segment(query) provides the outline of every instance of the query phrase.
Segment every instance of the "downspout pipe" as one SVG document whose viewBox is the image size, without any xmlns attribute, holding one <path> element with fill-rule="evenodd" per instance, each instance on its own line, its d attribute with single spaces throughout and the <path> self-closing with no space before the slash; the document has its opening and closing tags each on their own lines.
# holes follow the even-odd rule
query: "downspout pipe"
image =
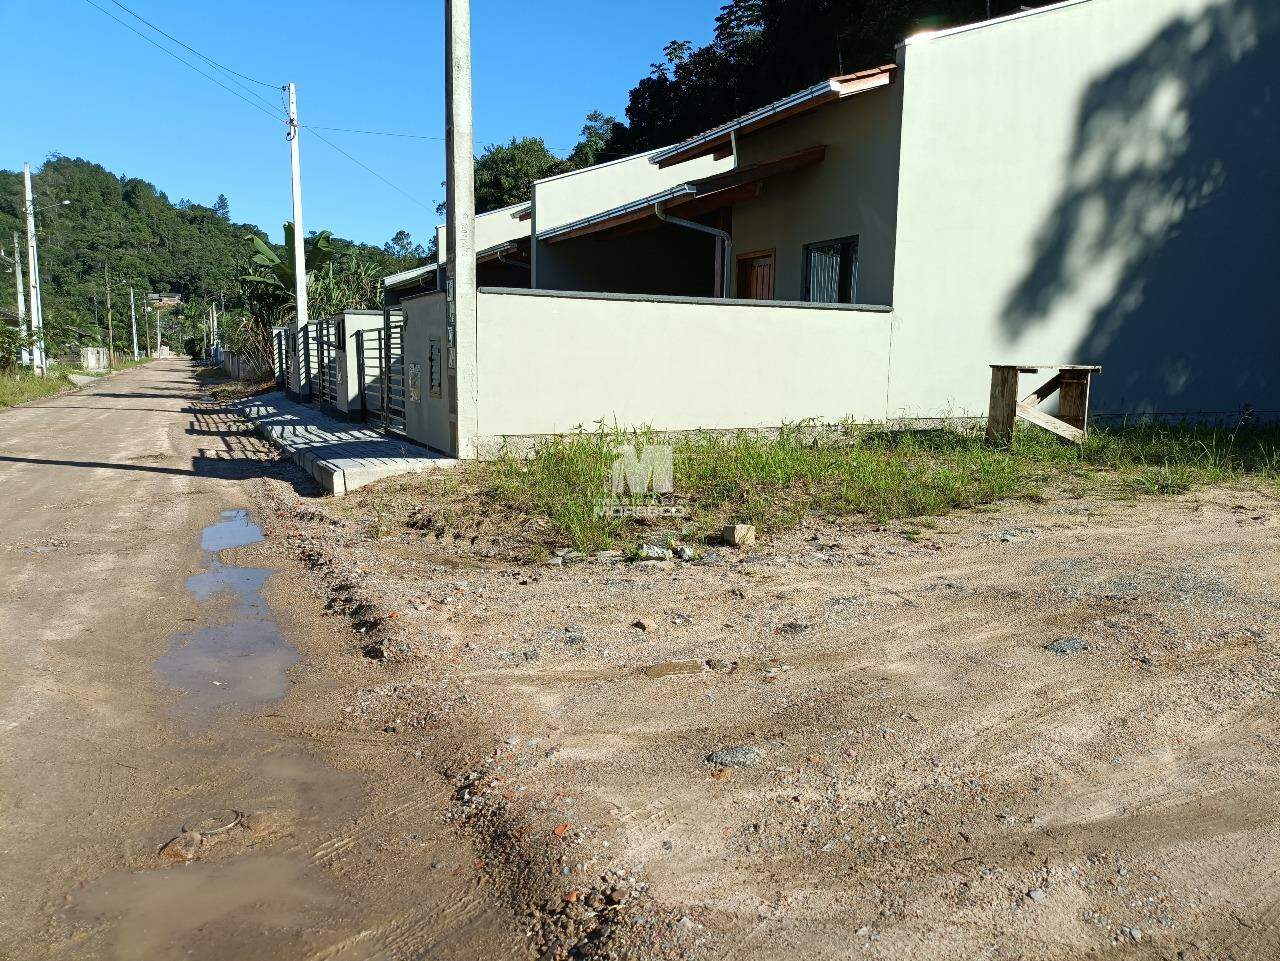
<svg viewBox="0 0 1280 961">
<path fill-rule="evenodd" d="M 497 258 L 501 264 L 508 266 L 520 268 L 531 271 L 532 269 L 532 264 L 528 262 L 518 261 L 508 259 L 505 252 L 499 252 Z"/>
<path fill-rule="evenodd" d="M 724 251 L 722 285 L 722 296 L 727 299 L 732 295 L 731 283 L 732 279 L 733 247 L 731 234 L 723 230 L 667 214 L 664 210 L 661 202 L 656 202 L 653 209 L 656 217 L 663 222 L 709 234 L 718 238 L 724 244 Z"/>
</svg>

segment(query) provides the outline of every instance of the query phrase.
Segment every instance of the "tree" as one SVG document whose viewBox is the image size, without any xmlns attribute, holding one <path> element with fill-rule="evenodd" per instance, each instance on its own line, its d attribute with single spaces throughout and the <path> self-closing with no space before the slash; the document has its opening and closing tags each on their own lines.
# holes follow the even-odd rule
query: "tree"
<svg viewBox="0 0 1280 961">
<path fill-rule="evenodd" d="M 606 155 L 609 142 L 614 136 L 617 128 L 621 126 L 616 119 L 597 110 L 588 114 L 584 125 L 581 129 L 580 140 L 565 163 L 566 169 L 581 169 L 596 164 Z"/>
<path fill-rule="evenodd" d="M 297 290 L 294 251 L 295 235 L 293 223 L 288 221 L 284 225 L 285 242 L 282 253 L 258 236 L 252 234 L 247 237 L 254 251 L 252 262 L 258 271 L 240 278 L 248 289 L 249 296 L 256 301 L 255 306 L 273 322 L 283 319 L 286 311 L 296 311 Z M 333 260 L 336 252 L 329 231 L 320 231 L 304 241 L 304 264 L 308 283 L 315 272 Z"/>
<path fill-rule="evenodd" d="M 226 221 L 230 221 L 230 207 L 229 202 L 225 194 L 220 193 L 217 198 L 212 208 L 214 213 Z"/>
<path fill-rule="evenodd" d="M 427 258 L 429 252 L 422 245 L 414 242 L 409 232 L 405 230 L 400 230 L 381 248 L 386 255 L 408 268 L 416 266 Z"/>
<path fill-rule="evenodd" d="M 526 137 L 518 139 L 513 138 L 507 145 L 488 145 L 475 163 L 475 200 L 477 213 L 483 213 L 528 200 L 531 194 L 533 182 L 557 172 L 561 163 L 538 137 Z M 446 212 L 446 205 L 441 202 L 436 211 L 443 217 Z"/>
<path fill-rule="evenodd" d="M 916 30 L 969 22 L 1016 11 L 1024 6 L 1042 6 L 1050 0 L 752 0 L 729 0 L 718 14 L 713 42 L 697 49 L 686 41 L 671 41 L 664 49 L 664 59 L 630 91 L 625 124 L 614 127 L 606 147 L 610 153 L 626 154 L 675 143 L 832 76 L 892 62 L 895 44 Z"/>
</svg>

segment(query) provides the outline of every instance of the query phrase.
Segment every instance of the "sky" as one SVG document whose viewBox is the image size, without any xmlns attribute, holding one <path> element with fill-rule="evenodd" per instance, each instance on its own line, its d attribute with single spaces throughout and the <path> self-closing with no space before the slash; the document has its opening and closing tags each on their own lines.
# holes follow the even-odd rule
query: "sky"
<svg viewBox="0 0 1280 961">
<path fill-rule="evenodd" d="M 259 224 L 278 241 L 291 211 L 289 155 L 279 85 L 297 82 L 300 124 L 417 134 L 441 139 L 423 140 L 304 129 L 300 140 L 305 227 L 379 245 L 403 228 L 424 244 L 434 229 L 444 176 L 443 0 L 216 0 L 119 0 L 131 10 L 210 58 L 266 85 L 242 79 L 241 86 L 136 20 L 110 0 L 91 0 L 248 98 L 249 104 L 174 59 L 83 0 L 0 0 L 0 25 L 9 94 L 0 106 L 0 169 L 19 170 L 25 160 L 37 168 L 51 152 L 86 158 L 114 172 L 148 180 L 170 197 L 211 205 L 220 193 L 230 200 L 232 220 Z M 536 134 L 561 156 L 576 143 L 585 115 L 596 108 L 622 118 L 628 92 L 672 38 L 708 42 L 722 0 L 473 0 L 474 118 L 477 146 Z M 391 186 L 318 140 L 322 135 L 396 186 Z"/>
</svg>

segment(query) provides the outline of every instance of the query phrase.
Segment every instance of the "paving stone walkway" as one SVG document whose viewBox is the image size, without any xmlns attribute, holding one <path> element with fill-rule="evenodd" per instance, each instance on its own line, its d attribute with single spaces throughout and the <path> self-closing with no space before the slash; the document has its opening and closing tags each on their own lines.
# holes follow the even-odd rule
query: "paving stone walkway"
<svg viewBox="0 0 1280 961">
<path fill-rule="evenodd" d="M 407 442 L 395 439 L 373 430 L 328 416 L 313 405 L 291 401 L 281 391 L 237 401 L 235 409 L 253 424 L 259 433 L 286 454 L 336 497 L 383 478 L 453 466 L 456 459 Z"/>
</svg>

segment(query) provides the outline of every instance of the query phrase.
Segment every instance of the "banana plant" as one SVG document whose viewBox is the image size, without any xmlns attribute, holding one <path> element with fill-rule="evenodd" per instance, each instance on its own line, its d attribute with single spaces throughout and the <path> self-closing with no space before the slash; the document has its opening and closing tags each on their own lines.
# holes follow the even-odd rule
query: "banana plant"
<svg viewBox="0 0 1280 961">
<path fill-rule="evenodd" d="M 249 237 L 255 251 L 252 262 L 260 270 L 241 278 L 245 283 L 259 285 L 277 289 L 291 299 L 296 298 L 296 282 L 293 252 L 295 241 L 293 224 L 287 221 L 284 225 L 285 242 L 284 249 L 289 256 L 283 257 L 271 246 L 254 234 Z M 304 257 L 308 281 L 315 272 L 331 261 L 337 253 L 332 244 L 330 231 L 324 230 L 316 234 L 310 241 L 304 242 Z"/>
</svg>

